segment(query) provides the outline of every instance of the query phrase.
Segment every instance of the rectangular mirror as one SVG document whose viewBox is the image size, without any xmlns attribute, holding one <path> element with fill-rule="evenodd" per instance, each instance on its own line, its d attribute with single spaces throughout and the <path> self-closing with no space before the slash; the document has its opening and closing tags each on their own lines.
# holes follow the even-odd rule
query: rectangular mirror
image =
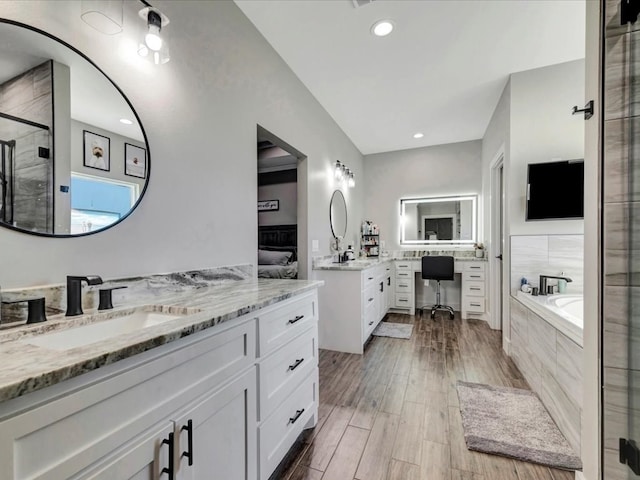
<svg viewBox="0 0 640 480">
<path fill-rule="evenodd" d="M 400 200 L 401 245 L 458 244 L 466 244 L 471 245 L 477 242 L 477 195 L 467 195 L 463 196 L 414 198 Z"/>
</svg>

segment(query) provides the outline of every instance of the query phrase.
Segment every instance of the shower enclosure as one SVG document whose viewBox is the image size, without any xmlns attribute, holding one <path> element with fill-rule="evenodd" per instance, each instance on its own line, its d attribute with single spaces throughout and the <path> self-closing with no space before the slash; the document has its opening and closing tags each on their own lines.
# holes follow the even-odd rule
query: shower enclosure
<svg viewBox="0 0 640 480">
<path fill-rule="evenodd" d="M 41 233 L 53 233 L 54 215 L 53 176 L 54 172 L 50 144 L 50 131 L 49 127 L 0 112 L 0 203 L 0 222 Z"/>
<path fill-rule="evenodd" d="M 603 47 L 603 102 L 604 124 L 602 178 L 602 217 L 603 263 L 602 296 L 603 300 L 602 321 L 603 325 L 602 346 L 602 416 L 603 478 L 610 480 L 640 478 L 640 199 L 640 23 L 637 0 L 602 1 L 604 10 Z"/>
</svg>

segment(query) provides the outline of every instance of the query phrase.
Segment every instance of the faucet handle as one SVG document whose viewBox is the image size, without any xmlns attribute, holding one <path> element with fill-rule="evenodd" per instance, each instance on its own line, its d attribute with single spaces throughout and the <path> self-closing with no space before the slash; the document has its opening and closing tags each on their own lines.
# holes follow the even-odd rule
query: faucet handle
<svg viewBox="0 0 640 480">
<path fill-rule="evenodd" d="M 112 291 L 114 290 L 127 288 L 127 286 L 115 286 L 111 287 L 103 288 L 99 289 L 99 303 L 98 310 L 104 310 L 113 309 L 112 298 Z"/>
<path fill-rule="evenodd" d="M 45 304 L 45 296 L 34 296 L 15 294 L 6 294 L 5 292 L 1 302 L 3 304 L 13 304 L 27 302 L 28 305 L 27 324 L 32 324 L 46 321 Z"/>
</svg>

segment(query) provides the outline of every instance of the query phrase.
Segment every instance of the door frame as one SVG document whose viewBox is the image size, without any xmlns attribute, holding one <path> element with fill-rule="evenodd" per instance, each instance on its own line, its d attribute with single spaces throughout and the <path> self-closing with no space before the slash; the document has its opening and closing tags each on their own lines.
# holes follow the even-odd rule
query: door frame
<svg viewBox="0 0 640 480">
<path fill-rule="evenodd" d="M 490 286 L 489 291 L 490 313 L 489 324 L 492 329 L 503 330 L 503 339 L 505 335 L 505 319 L 500 317 L 499 313 L 505 314 L 504 301 L 505 267 L 506 261 L 504 257 L 506 248 L 502 248 L 503 261 L 496 258 L 496 254 L 500 249 L 500 242 L 504 241 L 506 247 L 506 238 L 508 238 L 504 199 L 506 194 L 505 167 L 504 155 L 505 148 L 502 144 L 490 164 L 490 229 L 489 272 Z M 502 196 L 502 202 L 500 198 L 500 168 L 502 168 L 503 181 Z M 502 239 L 500 235 L 500 224 L 499 220 L 502 215 L 503 222 Z M 502 282 L 500 274 L 502 270 Z"/>
</svg>

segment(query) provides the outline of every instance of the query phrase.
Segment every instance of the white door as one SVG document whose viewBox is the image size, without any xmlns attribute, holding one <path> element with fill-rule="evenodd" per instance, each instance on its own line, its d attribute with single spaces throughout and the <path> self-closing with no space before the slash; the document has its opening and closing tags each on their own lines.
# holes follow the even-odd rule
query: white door
<svg viewBox="0 0 640 480">
<path fill-rule="evenodd" d="M 255 367 L 221 389 L 216 391 L 202 400 L 175 421 L 179 438 L 177 454 L 178 459 L 177 480 L 254 480 L 257 476 L 257 434 L 256 411 L 256 378 Z"/>
</svg>

